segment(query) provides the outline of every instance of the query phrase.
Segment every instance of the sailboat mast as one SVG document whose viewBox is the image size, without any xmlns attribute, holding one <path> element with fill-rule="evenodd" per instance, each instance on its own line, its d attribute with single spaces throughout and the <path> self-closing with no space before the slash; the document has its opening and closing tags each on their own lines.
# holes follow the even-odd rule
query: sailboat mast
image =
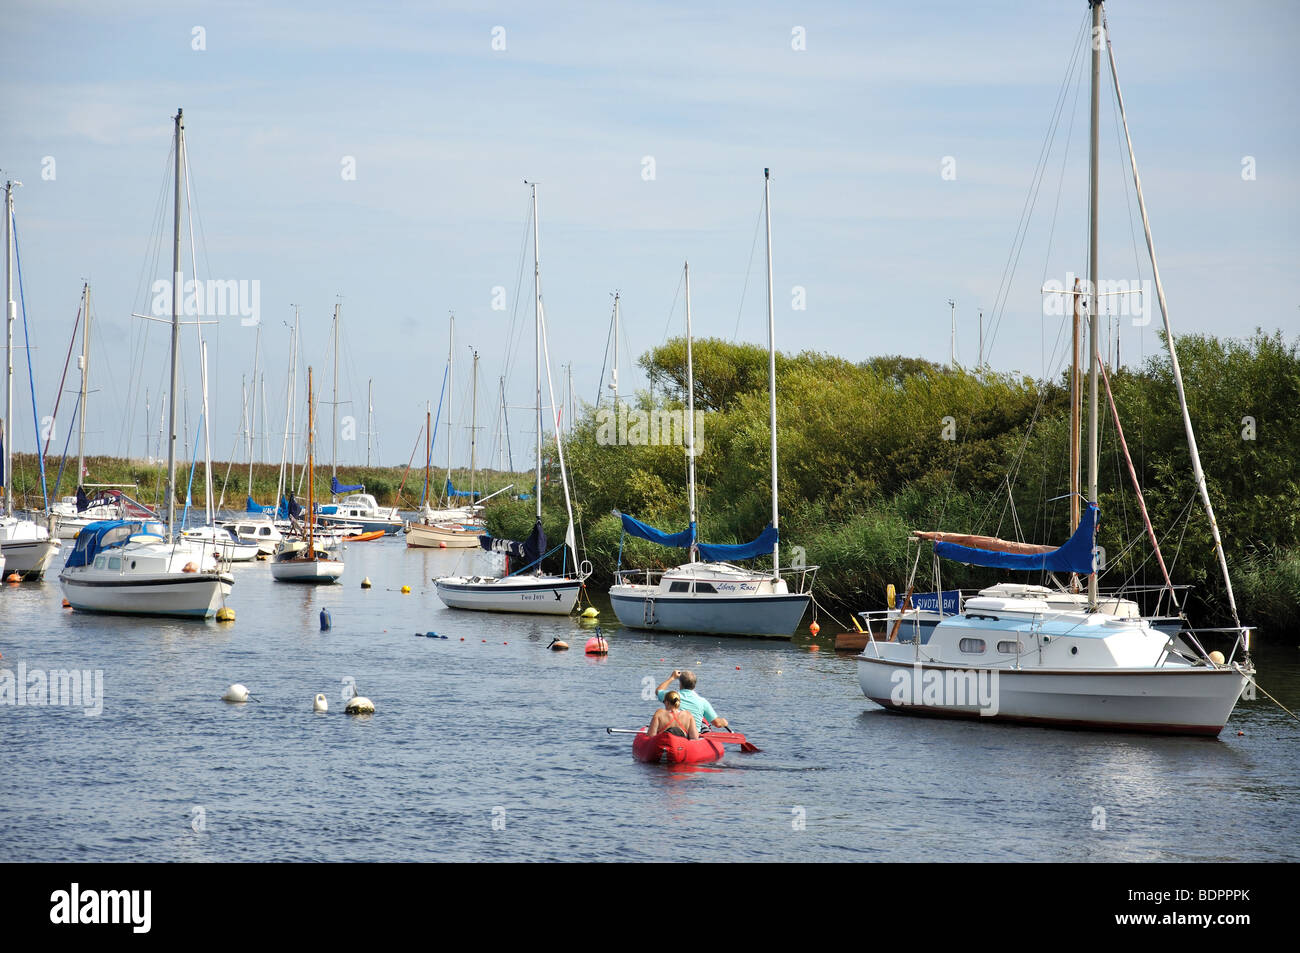
<svg viewBox="0 0 1300 953">
<path fill-rule="evenodd" d="M 1098 214 L 1099 192 L 1099 122 L 1101 30 L 1101 0 L 1092 0 L 1093 28 L 1092 37 L 1090 150 L 1089 276 L 1090 280 L 1089 327 L 1089 365 L 1088 500 L 1095 505 L 1098 501 L 1098 434 L 1099 430 L 1098 395 Z M 1098 575 L 1094 564 L 1094 571 L 1088 576 L 1089 607 L 1095 609 L 1098 598 Z"/>
<path fill-rule="evenodd" d="M 1143 194 L 1131 137 L 1128 128 L 1113 52 L 1107 43 L 1108 59 L 1115 85 L 1116 101 L 1125 135 L 1136 194 L 1153 271 L 1153 278 L 1165 331 L 1165 341 L 1168 348 L 1195 479 L 1209 523 L 1215 550 L 1223 577 L 1229 605 L 1235 624 L 1241 626 L 1234 593 L 1219 529 L 1214 513 L 1189 412 L 1163 285 L 1157 263 L 1152 232 Z"/>
<path fill-rule="evenodd" d="M 430 509 L 430 489 L 431 491 L 430 477 L 432 444 L 431 425 L 431 402 L 426 401 L 426 463 L 425 486 L 425 507 Z"/>
<path fill-rule="evenodd" d="M 205 525 L 212 526 L 214 517 L 213 506 L 214 485 L 212 474 L 210 442 L 210 415 L 208 403 L 208 363 L 206 342 L 201 342 L 200 346 L 203 430 L 205 473 Z"/>
<path fill-rule="evenodd" d="M 256 442 L 257 387 L 260 352 L 261 324 L 259 324 L 255 339 L 255 353 L 251 387 L 248 396 L 248 443 L 249 461 L 248 494 L 251 498 L 252 479 Z"/>
<path fill-rule="evenodd" d="M 332 404 L 333 411 L 332 424 L 333 431 L 332 440 L 332 463 L 331 472 L 333 480 L 336 481 L 337 477 L 338 401 L 337 402 L 338 380 L 339 321 L 340 302 L 336 302 L 334 317 L 334 343 L 333 395 Z"/>
<path fill-rule="evenodd" d="M 454 401 L 454 313 L 449 318 L 448 386 L 447 417 L 447 463 L 445 497 L 447 507 L 452 508 L 451 488 L 452 484 L 452 444 L 453 440 L 452 419 L 452 405 Z"/>
<path fill-rule="evenodd" d="M 5 272 L 6 292 L 5 296 L 6 328 L 6 380 L 7 392 L 3 433 L 4 453 L 3 471 L 4 487 L 4 513 L 9 516 L 13 510 L 12 471 L 12 445 L 13 361 L 13 333 L 16 311 L 12 287 L 12 240 L 13 206 L 12 190 L 15 183 L 11 180 L 6 183 L 5 239 Z"/>
<path fill-rule="evenodd" d="M 695 455 L 693 361 L 692 345 L 693 337 L 692 329 L 689 266 L 688 261 L 684 267 L 686 330 L 687 391 L 687 414 L 686 429 L 687 439 L 689 522 L 691 533 L 691 544 L 689 552 L 690 562 L 695 562 L 697 558 Z"/>
<path fill-rule="evenodd" d="M 618 365 L 619 353 L 619 321 L 620 311 L 619 307 L 620 295 L 616 290 L 614 297 L 613 334 L 613 344 L 614 352 L 613 357 L 612 384 L 615 413 L 617 418 L 618 410 L 618 394 L 619 382 L 618 377 L 619 369 Z"/>
<path fill-rule="evenodd" d="M 309 365 L 308 372 L 308 429 L 307 433 L 308 485 L 308 505 L 306 513 L 307 533 L 307 555 L 309 559 L 314 557 L 313 539 L 314 517 L 314 468 L 313 464 L 314 442 L 314 418 L 313 369 Z"/>
<path fill-rule="evenodd" d="M 471 452 L 470 503 L 473 504 L 476 478 L 476 445 L 477 423 L 477 373 L 479 357 L 477 350 L 473 350 L 472 381 L 472 413 L 471 436 Z"/>
<path fill-rule="evenodd" d="M 172 286 L 172 320 L 170 362 L 170 382 L 168 408 L 168 475 L 166 487 L 167 503 L 167 527 L 169 539 L 174 534 L 176 471 L 176 404 L 175 395 L 179 386 L 179 370 L 180 321 L 182 286 L 181 261 L 181 183 L 183 163 L 183 110 L 179 108 L 174 120 L 175 125 L 174 218 Z"/>
<path fill-rule="evenodd" d="M 81 486 L 85 476 L 84 451 L 85 426 L 88 388 L 89 362 L 89 347 L 90 295 L 88 281 L 83 285 L 83 348 L 80 362 L 81 368 L 81 389 L 78 414 L 79 420 L 78 465 L 77 485 Z"/>
<path fill-rule="evenodd" d="M 773 281 L 770 210 L 770 170 L 765 168 L 764 175 L 767 263 L 769 344 L 769 398 L 772 525 L 779 532 L 777 434 L 776 397 L 776 374 Z M 773 545 L 773 577 L 779 579 L 779 538 Z"/>
<path fill-rule="evenodd" d="M 536 456 L 535 479 L 536 518 L 539 522 L 542 517 L 541 486 L 542 417 L 540 382 L 541 372 L 541 322 L 538 206 L 536 184 L 531 182 L 534 230 L 535 338 L 535 382 L 536 404 L 535 420 L 536 428 Z"/>
<path fill-rule="evenodd" d="M 368 469 L 371 464 L 371 452 L 373 425 L 373 379 L 369 379 L 368 384 L 367 438 L 367 444 L 366 465 Z"/>
</svg>

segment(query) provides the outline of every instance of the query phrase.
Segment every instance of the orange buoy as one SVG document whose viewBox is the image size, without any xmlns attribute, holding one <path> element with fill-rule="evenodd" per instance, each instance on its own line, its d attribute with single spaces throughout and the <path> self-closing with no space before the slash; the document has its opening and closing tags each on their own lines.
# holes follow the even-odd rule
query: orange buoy
<svg viewBox="0 0 1300 953">
<path fill-rule="evenodd" d="M 588 639 L 585 645 L 585 654 L 590 655 L 608 655 L 608 642 L 600 635 L 595 635 Z"/>
<path fill-rule="evenodd" d="M 814 637 L 818 635 L 820 628 L 819 624 L 814 620 L 809 627 L 810 632 Z"/>
<path fill-rule="evenodd" d="M 71 604 L 68 599 L 64 598 L 62 601 L 62 608 L 71 608 Z"/>
<path fill-rule="evenodd" d="M 569 647 L 568 643 L 557 638 L 552 641 L 553 642 L 547 647 L 553 651 L 567 651 Z"/>
<path fill-rule="evenodd" d="M 16 572 L 11 572 L 6 579 L 7 582 L 12 584 L 21 583 L 21 576 Z"/>
<path fill-rule="evenodd" d="M 198 566 L 193 562 L 187 562 L 181 571 L 184 573 L 198 573 Z"/>
<path fill-rule="evenodd" d="M 439 548 L 442 549 L 446 549 L 447 547 L 445 542 L 444 542 L 439 541 Z"/>
</svg>

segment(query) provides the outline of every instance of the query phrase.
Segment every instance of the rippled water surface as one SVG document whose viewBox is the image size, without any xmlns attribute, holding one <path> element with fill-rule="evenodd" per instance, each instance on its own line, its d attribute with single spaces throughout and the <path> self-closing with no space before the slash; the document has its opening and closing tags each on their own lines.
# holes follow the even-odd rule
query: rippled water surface
<svg viewBox="0 0 1300 953">
<path fill-rule="evenodd" d="M 103 712 L 88 718 L 80 708 L 0 704 L 0 860 L 672 860 L 1300 860 L 1300 726 L 1265 698 L 1241 704 L 1218 741 L 1094 733 L 910 718 L 887 714 L 862 697 L 852 656 L 811 650 L 806 636 L 792 644 L 646 634 L 618 629 L 606 604 L 600 615 L 612 649 L 607 659 L 586 658 L 580 649 L 591 631 L 570 620 L 459 612 L 443 608 L 429 580 L 479 558 L 446 551 L 408 551 L 400 537 L 349 546 L 344 585 L 305 589 L 272 582 L 267 563 L 235 567 L 235 625 L 92 616 L 63 610 L 57 580 L 0 589 L 0 668 L 103 670 Z M 641 696 L 676 667 L 693 668 L 707 697 L 763 750 L 759 755 L 730 754 L 718 765 L 681 771 L 633 762 L 629 737 L 607 735 L 604 726 L 640 726 L 658 704 Z M 1264 633 L 1257 655 L 1262 686 L 1300 711 L 1300 635 Z M 378 706 L 371 718 L 341 714 L 346 677 Z M 231 706 L 219 699 L 231 682 L 248 684 L 258 702 Z M 331 701 L 328 715 L 311 712 L 317 691 Z M 574 646 L 567 654 L 546 650 L 557 635 Z M 320 608 L 332 612 L 333 630 L 320 631 Z"/>
</svg>

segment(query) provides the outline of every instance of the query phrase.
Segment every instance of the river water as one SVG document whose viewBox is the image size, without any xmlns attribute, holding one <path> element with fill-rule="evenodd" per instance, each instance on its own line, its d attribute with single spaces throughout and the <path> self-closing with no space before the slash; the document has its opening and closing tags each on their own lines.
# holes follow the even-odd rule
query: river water
<svg viewBox="0 0 1300 953">
<path fill-rule="evenodd" d="M 93 616 L 62 609 L 58 580 L 0 588 L 0 669 L 102 671 L 102 713 L 86 715 L 82 706 L 0 704 L 0 861 L 555 860 L 1209 861 L 1300 860 L 1300 725 L 1263 697 L 1241 703 L 1219 740 L 1112 734 L 912 718 L 888 714 L 862 697 L 852 656 L 835 654 L 826 638 L 785 643 L 641 633 L 620 629 L 606 603 L 599 617 L 611 654 L 598 660 L 581 652 L 592 629 L 572 620 L 459 612 L 441 606 L 430 579 L 474 565 L 487 554 L 407 550 L 399 537 L 348 546 L 343 585 L 314 588 L 273 583 L 266 562 L 235 567 L 234 624 Z M 676 667 L 696 670 L 701 692 L 763 751 L 685 770 L 636 763 L 628 736 L 608 735 L 603 728 L 641 726 L 659 703 L 642 696 Z M 1300 712 L 1300 636 L 1263 633 L 1256 642 L 1261 686 Z M 348 679 L 377 704 L 373 717 L 341 713 Z M 249 686 L 256 702 L 230 706 L 220 698 L 233 681 Z M 574 646 L 568 653 L 547 651 L 557 635 Z M 317 692 L 327 695 L 330 712 L 312 713 Z M 320 609 L 329 608 L 334 627 L 320 631 Z"/>
</svg>

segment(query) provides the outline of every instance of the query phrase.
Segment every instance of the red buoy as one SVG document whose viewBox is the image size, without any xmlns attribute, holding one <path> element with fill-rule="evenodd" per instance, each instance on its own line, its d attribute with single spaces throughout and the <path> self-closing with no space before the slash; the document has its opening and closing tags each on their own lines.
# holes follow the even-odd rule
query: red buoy
<svg viewBox="0 0 1300 953">
<path fill-rule="evenodd" d="M 820 630 L 819 624 L 814 620 L 809 627 L 810 633 L 815 637 L 817 636 Z"/>
<path fill-rule="evenodd" d="M 608 655 L 608 643 L 602 636 L 597 635 L 588 639 L 585 645 L 585 654 L 590 655 Z"/>
</svg>

